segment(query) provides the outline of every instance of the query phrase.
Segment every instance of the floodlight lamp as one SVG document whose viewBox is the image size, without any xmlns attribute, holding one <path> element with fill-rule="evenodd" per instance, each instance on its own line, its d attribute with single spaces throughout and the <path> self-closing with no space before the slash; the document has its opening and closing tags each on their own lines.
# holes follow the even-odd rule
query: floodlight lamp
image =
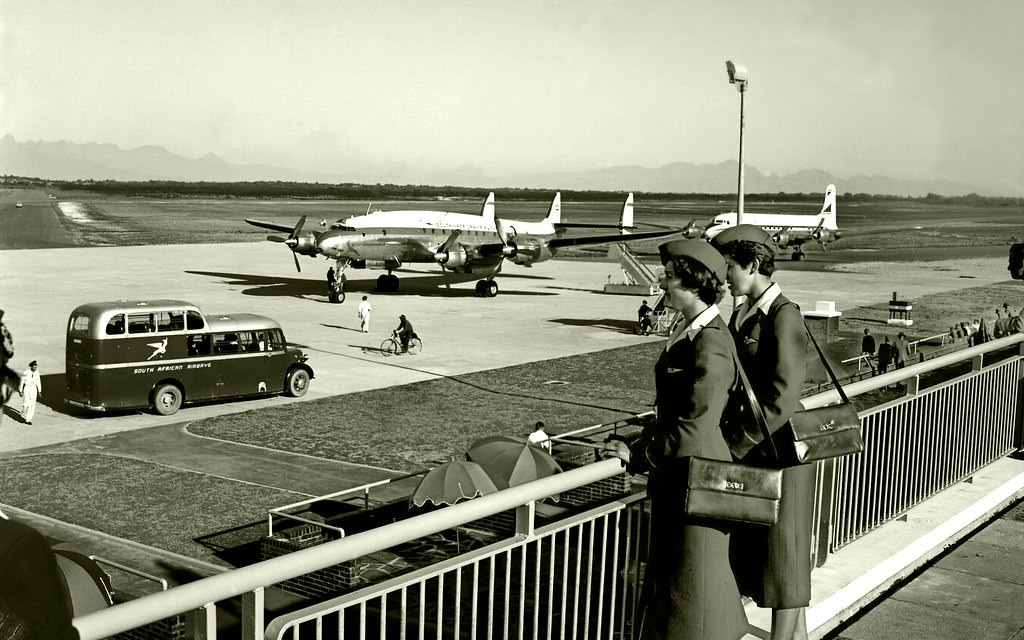
<svg viewBox="0 0 1024 640">
<path fill-rule="evenodd" d="M 726 65 L 730 83 L 737 85 L 737 91 L 743 91 L 748 83 L 748 71 L 746 67 L 739 64 L 735 64 L 731 61 L 727 61 Z"/>
</svg>

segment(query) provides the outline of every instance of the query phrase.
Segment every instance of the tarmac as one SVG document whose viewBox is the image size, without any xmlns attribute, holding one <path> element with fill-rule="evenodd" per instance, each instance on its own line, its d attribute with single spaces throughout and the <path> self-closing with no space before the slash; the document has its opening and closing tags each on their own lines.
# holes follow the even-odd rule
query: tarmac
<svg viewBox="0 0 1024 640">
<path fill-rule="evenodd" d="M 641 297 L 602 294 L 605 282 L 622 280 L 616 263 L 554 260 L 527 269 L 506 265 L 497 298 L 475 298 L 472 280 L 446 285 L 436 270 L 400 271 L 400 292 L 380 295 L 373 290 L 378 272 L 350 271 L 345 304 L 329 304 L 323 277 L 327 264 L 300 257 L 305 271 L 295 274 L 288 251 L 276 244 L 258 243 L 13 250 L 0 252 L 0 304 L 15 341 L 15 371 L 34 358 L 44 376 L 43 397 L 31 427 L 20 420 L 18 395 L 13 396 L 0 426 L 0 455 L 23 455 L 43 451 L 78 451 L 125 455 L 247 482 L 256 482 L 309 495 L 319 495 L 395 476 L 396 472 L 200 438 L 186 432 L 185 423 L 206 417 L 525 363 L 656 340 L 635 334 L 633 325 Z M 278 319 L 291 343 L 303 347 L 316 374 L 306 398 L 274 397 L 188 406 L 168 418 L 144 411 L 103 415 L 71 411 L 62 404 L 64 331 L 68 316 L 76 305 L 106 299 L 180 298 L 197 304 L 207 312 L 257 312 Z M 918 637 L 1023 638 L 1024 568 L 1009 561 L 1024 557 L 1024 532 L 1019 521 L 1002 518 L 960 548 L 978 543 L 983 562 L 949 554 L 935 566 L 939 572 L 907 592 L 901 590 L 841 632 L 847 638 Z M 903 523 L 891 523 L 848 547 L 815 573 L 815 600 L 809 618 L 819 634 L 852 614 L 834 599 L 878 560 L 906 554 L 905 549 L 932 545 L 918 558 L 933 559 L 957 537 L 922 543 L 939 521 L 967 517 L 957 534 L 962 536 L 1021 497 L 1024 470 L 1020 461 L 1008 459 L 991 466 L 956 501 L 921 519 L 922 530 L 910 536 L 893 534 Z M 833 301 L 838 311 L 887 301 L 895 290 L 904 298 L 1007 280 L 1005 258 L 973 258 L 935 262 L 873 262 L 866 258 L 840 271 L 780 270 L 776 277 L 789 297 L 808 310 L 820 300 Z M 103 556 L 147 570 L 185 576 L 207 575 L 223 569 L 218 563 L 185 558 L 0 505 L 0 509 L 29 520 L 50 535 L 90 549 L 99 548 Z M 378 346 L 397 323 L 398 313 L 406 314 L 425 343 L 421 355 L 384 358 Z M 894 571 L 852 602 L 863 602 L 898 584 L 919 567 L 912 562 Z M 367 295 L 374 308 L 370 334 L 359 332 L 355 309 L 361 295 Z M 960 515 L 1002 489 L 1001 499 L 968 516 Z M 963 611 L 977 615 L 956 626 L 942 619 Z M 1012 635 L 995 635 L 1012 629 L 1015 614 L 1021 618 Z M 1000 619 L 989 609 L 1009 611 Z"/>
</svg>

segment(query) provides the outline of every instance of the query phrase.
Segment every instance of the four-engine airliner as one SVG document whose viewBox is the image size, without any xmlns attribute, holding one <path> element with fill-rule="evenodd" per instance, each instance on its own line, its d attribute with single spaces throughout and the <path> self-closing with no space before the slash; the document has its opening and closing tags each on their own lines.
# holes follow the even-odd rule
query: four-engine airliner
<svg viewBox="0 0 1024 640">
<path fill-rule="evenodd" d="M 825 199 L 820 213 L 816 215 L 784 214 L 744 213 L 742 217 L 742 223 L 757 225 L 769 232 L 780 249 L 789 247 L 793 248 L 792 260 L 800 260 L 805 257 L 801 245 L 808 241 L 816 241 L 824 247 L 826 243 L 839 239 L 842 233 L 837 224 L 835 186 L 830 184 L 826 190 Z M 736 212 L 717 215 L 704 231 L 708 240 L 727 228 L 736 224 Z"/>
<path fill-rule="evenodd" d="M 284 243 L 292 250 L 297 270 L 301 270 L 297 255 L 322 256 L 336 261 L 339 282 L 344 282 L 344 269 L 377 268 L 387 270 L 377 281 L 378 291 L 397 291 L 399 278 L 391 272 L 408 263 L 436 263 L 444 270 L 485 275 L 476 285 L 476 295 L 489 298 L 497 294 L 498 286 L 494 279 L 506 259 L 523 267 L 549 259 L 562 247 L 599 244 L 660 237 L 680 233 L 675 227 L 663 227 L 648 231 L 633 231 L 633 193 L 629 194 L 624 203 L 616 233 L 597 235 L 567 235 L 565 229 L 582 225 L 561 223 L 561 193 L 556 193 L 545 218 L 537 223 L 496 218 L 493 192 L 486 198 L 480 215 L 425 210 L 379 211 L 339 220 L 322 232 L 302 232 L 305 216 L 293 227 L 273 223 L 247 219 L 247 223 L 262 228 L 289 233 L 288 237 L 268 236 L 270 240 Z"/>
</svg>

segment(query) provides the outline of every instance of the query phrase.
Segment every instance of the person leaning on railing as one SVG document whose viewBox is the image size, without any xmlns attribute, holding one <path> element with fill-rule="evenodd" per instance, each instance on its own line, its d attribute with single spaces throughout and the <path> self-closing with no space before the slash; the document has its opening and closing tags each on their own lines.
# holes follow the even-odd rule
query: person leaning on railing
<svg viewBox="0 0 1024 640">
<path fill-rule="evenodd" d="M 799 308 L 783 296 L 778 284 L 773 282 L 775 245 L 769 234 L 756 225 L 738 225 L 716 235 L 712 243 L 724 256 L 728 265 L 727 278 L 732 295 L 745 297 L 745 301 L 736 308 L 729 323 L 740 359 L 763 411 L 774 446 L 764 440 L 740 457 L 743 463 L 766 467 L 783 468 L 782 493 L 777 524 L 771 525 L 740 525 L 734 530 L 730 549 L 733 567 L 742 592 L 755 600 L 759 606 L 773 609 L 771 640 L 807 639 L 806 610 L 810 600 L 810 538 L 813 509 L 814 465 L 797 464 L 789 429 L 784 429 L 793 413 L 800 409 L 799 399 L 805 375 L 806 332 Z M 740 426 L 741 417 L 730 424 Z M 776 458 L 771 449 L 776 449 L 781 459 Z"/>
<path fill-rule="evenodd" d="M 660 246 L 665 273 L 659 285 L 665 292 L 665 305 L 681 313 L 655 366 L 657 417 L 630 446 L 618 439 L 607 443 L 607 452 L 626 461 L 632 473 L 649 471 L 648 492 L 651 508 L 649 560 L 645 572 L 640 628 L 634 637 L 646 639 L 690 638 L 710 640 L 734 640 L 744 636 L 748 627 L 736 581 L 729 562 L 729 524 L 684 514 L 689 461 L 692 456 L 728 461 L 732 457 L 719 425 L 736 374 L 730 335 L 717 307 L 725 279 L 725 261 L 703 240 L 676 240 Z"/>
</svg>

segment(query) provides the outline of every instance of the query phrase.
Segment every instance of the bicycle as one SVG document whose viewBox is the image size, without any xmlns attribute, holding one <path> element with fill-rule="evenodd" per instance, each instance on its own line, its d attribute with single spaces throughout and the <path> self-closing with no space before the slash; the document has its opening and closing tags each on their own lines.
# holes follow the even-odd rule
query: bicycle
<svg viewBox="0 0 1024 640">
<path fill-rule="evenodd" d="M 410 337 L 408 343 L 408 350 L 402 351 L 401 342 L 397 332 L 393 332 L 391 336 L 387 338 L 381 343 L 380 350 L 386 357 L 403 353 L 407 353 L 411 355 L 417 355 L 422 349 L 422 341 L 414 332 Z"/>
</svg>

